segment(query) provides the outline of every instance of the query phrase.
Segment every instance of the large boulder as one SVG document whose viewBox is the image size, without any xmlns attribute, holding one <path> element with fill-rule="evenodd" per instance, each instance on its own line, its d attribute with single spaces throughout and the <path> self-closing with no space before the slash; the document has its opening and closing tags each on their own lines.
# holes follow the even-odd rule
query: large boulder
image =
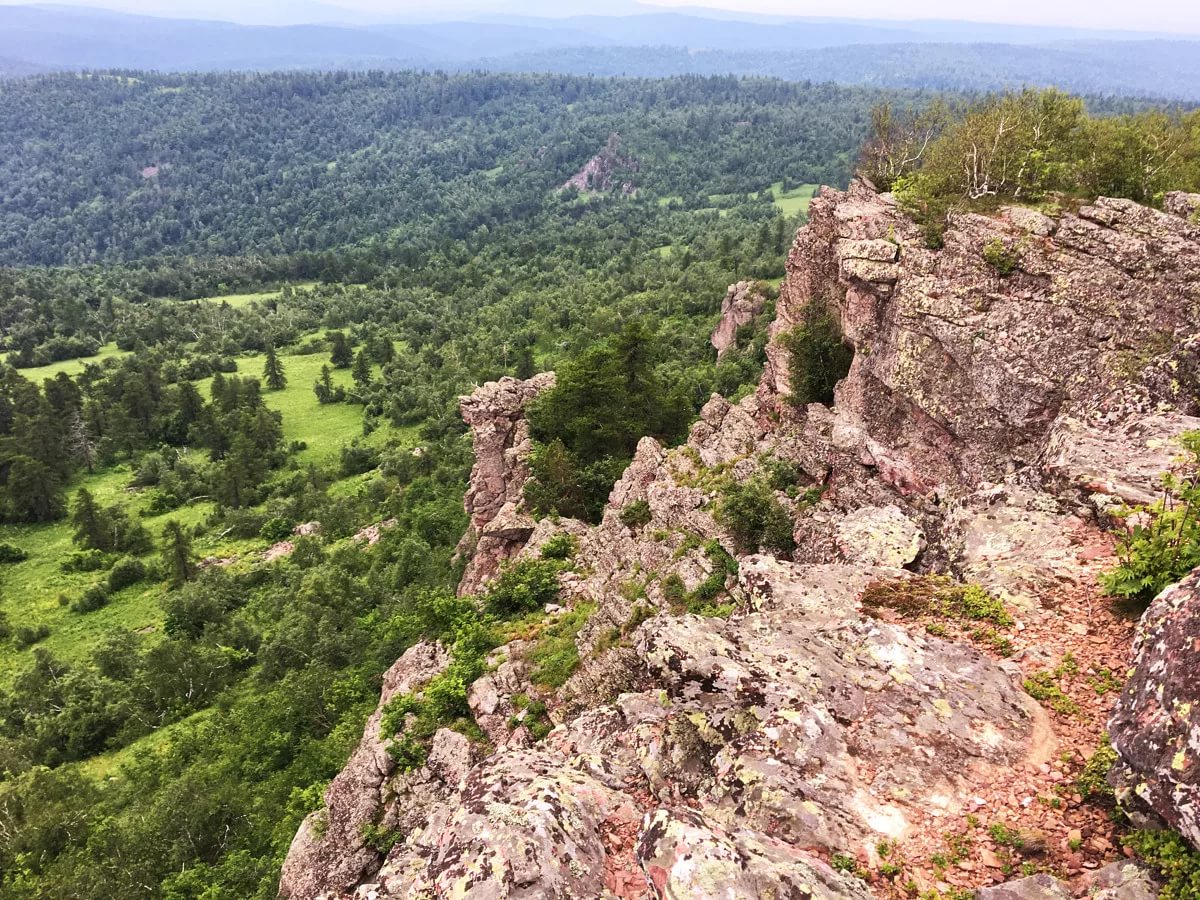
<svg viewBox="0 0 1200 900">
<path fill-rule="evenodd" d="M 1109 723 L 1110 739 L 1120 758 L 1110 777 L 1125 800 L 1136 805 L 1143 804 L 1196 847 L 1200 848 L 1200 646 L 1200 568 L 1179 583 L 1168 588 L 1157 597 L 1141 619 L 1134 645 L 1132 671 Z"/>
</svg>

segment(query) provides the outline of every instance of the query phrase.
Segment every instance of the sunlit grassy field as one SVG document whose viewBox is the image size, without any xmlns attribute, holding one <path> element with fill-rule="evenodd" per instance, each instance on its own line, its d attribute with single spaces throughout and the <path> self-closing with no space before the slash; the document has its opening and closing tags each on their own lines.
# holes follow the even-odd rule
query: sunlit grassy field
<svg viewBox="0 0 1200 900">
<path fill-rule="evenodd" d="M 67 661 L 84 654 L 110 629 L 153 631 L 160 627 L 162 584 L 136 584 L 114 595 L 106 607 L 84 614 L 73 613 L 60 597 L 68 603 L 107 574 L 103 572 L 62 572 L 60 564 L 74 549 L 71 526 L 66 520 L 42 525 L 0 525 L 0 540 L 16 544 L 30 555 L 24 562 L 0 567 L 0 606 L 14 629 L 27 625 L 48 624 L 52 634 L 38 645 Z M 300 441 L 308 446 L 292 458 L 300 465 L 312 464 L 336 467 L 341 448 L 361 435 L 362 407 L 346 403 L 321 405 L 312 390 L 329 355 L 322 353 L 308 355 L 280 355 L 289 382 L 284 390 L 263 392 L 267 405 L 283 414 L 285 442 Z M 120 501 L 157 538 L 166 522 L 172 518 L 190 526 L 203 522 L 212 513 L 212 503 L 201 502 L 159 515 L 143 517 L 147 496 L 128 487 L 133 474 L 127 462 L 95 473 L 78 475 L 68 489 L 68 498 L 80 487 L 86 487 L 106 506 Z M 249 565 L 269 543 L 261 539 L 232 539 L 213 532 L 195 539 L 196 557 L 236 558 Z M 31 650 L 18 650 L 10 641 L 0 645 L 0 683 L 11 678 L 24 664 Z M 393 429 L 383 424 L 367 441 L 376 447 L 393 440 L 408 444 L 416 441 L 416 429 Z M 265 358 L 262 354 L 239 357 L 238 375 L 261 378 Z M 348 370 L 333 370 L 334 383 L 349 387 L 353 383 Z M 355 476 L 338 487 L 354 491 L 365 476 Z M 211 378 L 196 383 L 207 398 Z"/>
</svg>

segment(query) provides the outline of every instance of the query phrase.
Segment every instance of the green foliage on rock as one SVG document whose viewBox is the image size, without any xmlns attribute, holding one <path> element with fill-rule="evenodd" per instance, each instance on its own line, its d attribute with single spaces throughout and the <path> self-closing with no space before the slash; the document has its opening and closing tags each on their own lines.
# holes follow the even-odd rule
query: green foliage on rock
<svg viewBox="0 0 1200 900">
<path fill-rule="evenodd" d="M 791 517 L 776 496 L 768 481 L 762 478 L 754 478 L 749 481 L 727 485 L 714 517 L 733 537 L 741 553 L 755 553 L 763 550 L 778 555 L 787 556 L 796 548 Z"/>
<path fill-rule="evenodd" d="M 1189 900 L 1200 895 L 1200 852 L 1190 847 L 1180 835 L 1171 831 L 1142 830 L 1129 835 L 1123 839 L 1125 846 L 1132 848 L 1139 858 L 1158 871 L 1164 882 L 1159 894 L 1159 900 Z"/>
<path fill-rule="evenodd" d="M 800 409 L 811 403 L 832 404 L 836 383 L 846 376 L 853 360 L 853 351 L 844 344 L 839 322 L 825 303 L 814 301 L 805 306 L 801 323 L 777 337 L 778 343 L 788 352 L 789 402 Z"/>
<path fill-rule="evenodd" d="M 1184 454 L 1178 471 L 1165 475 L 1162 497 L 1150 507 L 1131 512 L 1148 518 L 1148 522 L 1137 522 L 1128 533 L 1120 536 L 1117 542 L 1118 566 L 1101 577 L 1101 582 L 1110 595 L 1144 604 L 1148 603 L 1162 590 L 1185 576 L 1200 563 L 1200 432 L 1192 431 L 1181 436 L 1180 441 Z"/>
<path fill-rule="evenodd" d="M 490 585 L 484 601 L 489 612 L 499 617 L 509 617 L 541 609 L 556 599 L 560 589 L 558 577 L 563 568 L 559 561 L 527 558 L 503 565 L 498 576 Z"/>
</svg>

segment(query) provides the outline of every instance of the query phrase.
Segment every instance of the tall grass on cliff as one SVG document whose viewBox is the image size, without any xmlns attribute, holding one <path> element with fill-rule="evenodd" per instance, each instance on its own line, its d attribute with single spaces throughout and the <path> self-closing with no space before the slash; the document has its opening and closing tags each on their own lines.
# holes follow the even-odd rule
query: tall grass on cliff
<svg viewBox="0 0 1200 900">
<path fill-rule="evenodd" d="M 860 172 L 882 190 L 892 190 L 907 210 L 926 226 L 931 245 L 938 245 L 946 222 L 955 212 L 993 207 L 1001 203 L 1058 203 L 1106 195 L 1157 205 L 1168 190 L 1200 190 L 1200 111 L 1183 112 L 1155 109 L 1129 115 L 1090 116 L 1082 100 L 1056 90 L 1029 90 L 992 96 L 956 113 L 942 103 L 901 111 L 885 103 L 873 110 L 871 134 L 860 156 Z"/>
</svg>

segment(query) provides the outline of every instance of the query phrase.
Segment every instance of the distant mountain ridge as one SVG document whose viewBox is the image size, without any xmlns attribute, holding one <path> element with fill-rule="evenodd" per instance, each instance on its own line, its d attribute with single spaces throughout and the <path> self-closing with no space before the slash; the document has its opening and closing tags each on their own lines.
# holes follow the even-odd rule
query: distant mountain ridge
<svg viewBox="0 0 1200 900">
<path fill-rule="evenodd" d="M 740 20 L 677 12 L 555 18 L 495 16 L 475 21 L 372 25 L 307 24 L 246 25 L 225 21 L 152 17 L 83 7 L 22 5 L 0 7 L 0 76 L 19 76 L 57 70 L 111 69 L 177 71 L 284 69 L 476 69 L 606 75 L 659 76 L 688 74 L 758 76 L 896 87 L 981 91 L 1025 85 L 1054 85 L 1076 92 L 1200 102 L 1200 39 L 1152 39 L 1136 33 L 943 21 L 892 22 L 815 19 L 776 21 Z M 312 10 L 338 10 L 316 3 Z"/>
</svg>

